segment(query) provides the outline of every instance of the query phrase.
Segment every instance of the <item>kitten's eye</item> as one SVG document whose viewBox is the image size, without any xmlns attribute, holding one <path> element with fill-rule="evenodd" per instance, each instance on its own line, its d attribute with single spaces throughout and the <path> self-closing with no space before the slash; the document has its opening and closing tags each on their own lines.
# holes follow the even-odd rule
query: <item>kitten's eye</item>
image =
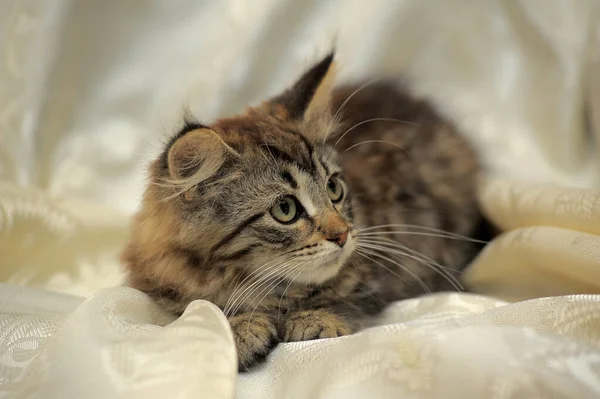
<svg viewBox="0 0 600 399">
<path fill-rule="evenodd" d="M 291 223 L 295 220 L 299 213 L 299 207 L 296 198 L 292 196 L 286 196 L 279 199 L 271 209 L 270 211 L 273 218 L 282 223 L 286 224 Z"/>
<path fill-rule="evenodd" d="M 343 189 L 342 185 L 340 181 L 336 176 L 332 176 L 327 183 L 327 192 L 330 199 L 333 203 L 339 202 L 342 198 L 343 194 Z"/>
</svg>

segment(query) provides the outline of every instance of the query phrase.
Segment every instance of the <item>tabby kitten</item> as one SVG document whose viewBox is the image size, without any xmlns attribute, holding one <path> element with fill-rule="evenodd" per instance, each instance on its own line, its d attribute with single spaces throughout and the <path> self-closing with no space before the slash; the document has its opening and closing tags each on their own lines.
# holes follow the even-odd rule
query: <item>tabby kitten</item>
<svg viewBox="0 0 600 399">
<path fill-rule="evenodd" d="M 191 301 L 202 298 L 218 305 L 228 318 L 235 337 L 240 370 L 246 370 L 266 356 L 277 343 L 336 337 L 350 334 L 390 302 L 431 291 L 460 286 L 454 274 L 474 256 L 476 245 L 460 237 L 473 236 L 480 219 L 475 199 L 475 183 L 478 167 L 475 155 L 453 127 L 424 102 L 408 96 L 393 85 L 381 83 L 333 89 L 335 67 L 332 53 L 306 72 L 290 89 L 241 115 L 222 119 L 209 126 L 190 122 L 170 140 L 161 156 L 150 165 L 151 180 L 133 224 L 130 241 L 123 255 L 130 285 L 150 295 L 171 311 L 180 314 Z"/>
</svg>

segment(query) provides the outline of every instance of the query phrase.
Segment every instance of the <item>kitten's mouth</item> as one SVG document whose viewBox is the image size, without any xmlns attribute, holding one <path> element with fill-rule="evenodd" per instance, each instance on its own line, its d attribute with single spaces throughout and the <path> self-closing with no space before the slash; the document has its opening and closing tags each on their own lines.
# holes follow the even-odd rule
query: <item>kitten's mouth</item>
<svg viewBox="0 0 600 399">
<path fill-rule="evenodd" d="M 346 244 L 342 247 L 318 260 L 312 267 L 308 268 L 298 277 L 298 281 L 302 281 L 315 284 L 322 284 L 328 280 L 336 276 L 340 269 L 342 268 L 354 251 L 356 247 L 356 238 L 352 236 L 349 236 Z"/>
<path fill-rule="evenodd" d="M 349 236 L 347 241 L 343 248 L 341 248 L 336 254 L 336 264 L 340 263 L 339 268 L 344 264 L 354 251 L 356 247 L 356 238 L 352 236 Z"/>
</svg>

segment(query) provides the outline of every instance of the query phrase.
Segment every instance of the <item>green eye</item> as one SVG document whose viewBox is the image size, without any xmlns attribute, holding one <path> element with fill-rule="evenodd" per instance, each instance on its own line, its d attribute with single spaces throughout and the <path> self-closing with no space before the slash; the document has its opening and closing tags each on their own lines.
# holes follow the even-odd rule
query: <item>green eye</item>
<svg viewBox="0 0 600 399">
<path fill-rule="evenodd" d="M 340 181 L 336 176 L 332 176 L 327 183 L 327 192 L 330 199 L 334 203 L 338 202 L 342 199 L 343 195 L 343 187 Z"/>
<path fill-rule="evenodd" d="M 299 208 L 297 205 L 297 200 L 292 196 L 286 196 L 279 199 L 273 206 L 270 211 L 273 218 L 282 223 L 289 223 L 294 222 L 299 212 Z"/>
</svg>

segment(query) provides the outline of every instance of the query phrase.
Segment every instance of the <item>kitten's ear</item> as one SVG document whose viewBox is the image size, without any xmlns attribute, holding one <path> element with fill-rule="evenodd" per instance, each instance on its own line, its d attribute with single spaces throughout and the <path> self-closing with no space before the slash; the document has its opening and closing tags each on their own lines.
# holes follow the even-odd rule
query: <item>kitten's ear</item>
<svg viewBox="0 0 600 399">
<path fill-rule="evenodd" d="M 295 120 L 302 120 L 307 123 L 320 125 L 322 122 L 329 123 L 331 116 L 330 108 L 331 96 L 335 81 L 336 65 L 334 59 L 334 53 L 330 53 L 319 62 L 302 75 L 298 81 L 289 89 L 279 96 L 274 99 L 273 102 L 283 106 L 286 111 L 288 118 Z"/>
<path fill-rule="evenodd" d="M 167 156 L 167 162 L 171 182 L 175 185 L 181 188 L 182 191 L 186 191 L 198 184 L 214 175 L 220 168 L 224 162 L 226 145 L 216 132 L 207 128 L 199 128 L 188 132 L 183 135 L 174 142 L 168 151 Z"/>
</svg>

